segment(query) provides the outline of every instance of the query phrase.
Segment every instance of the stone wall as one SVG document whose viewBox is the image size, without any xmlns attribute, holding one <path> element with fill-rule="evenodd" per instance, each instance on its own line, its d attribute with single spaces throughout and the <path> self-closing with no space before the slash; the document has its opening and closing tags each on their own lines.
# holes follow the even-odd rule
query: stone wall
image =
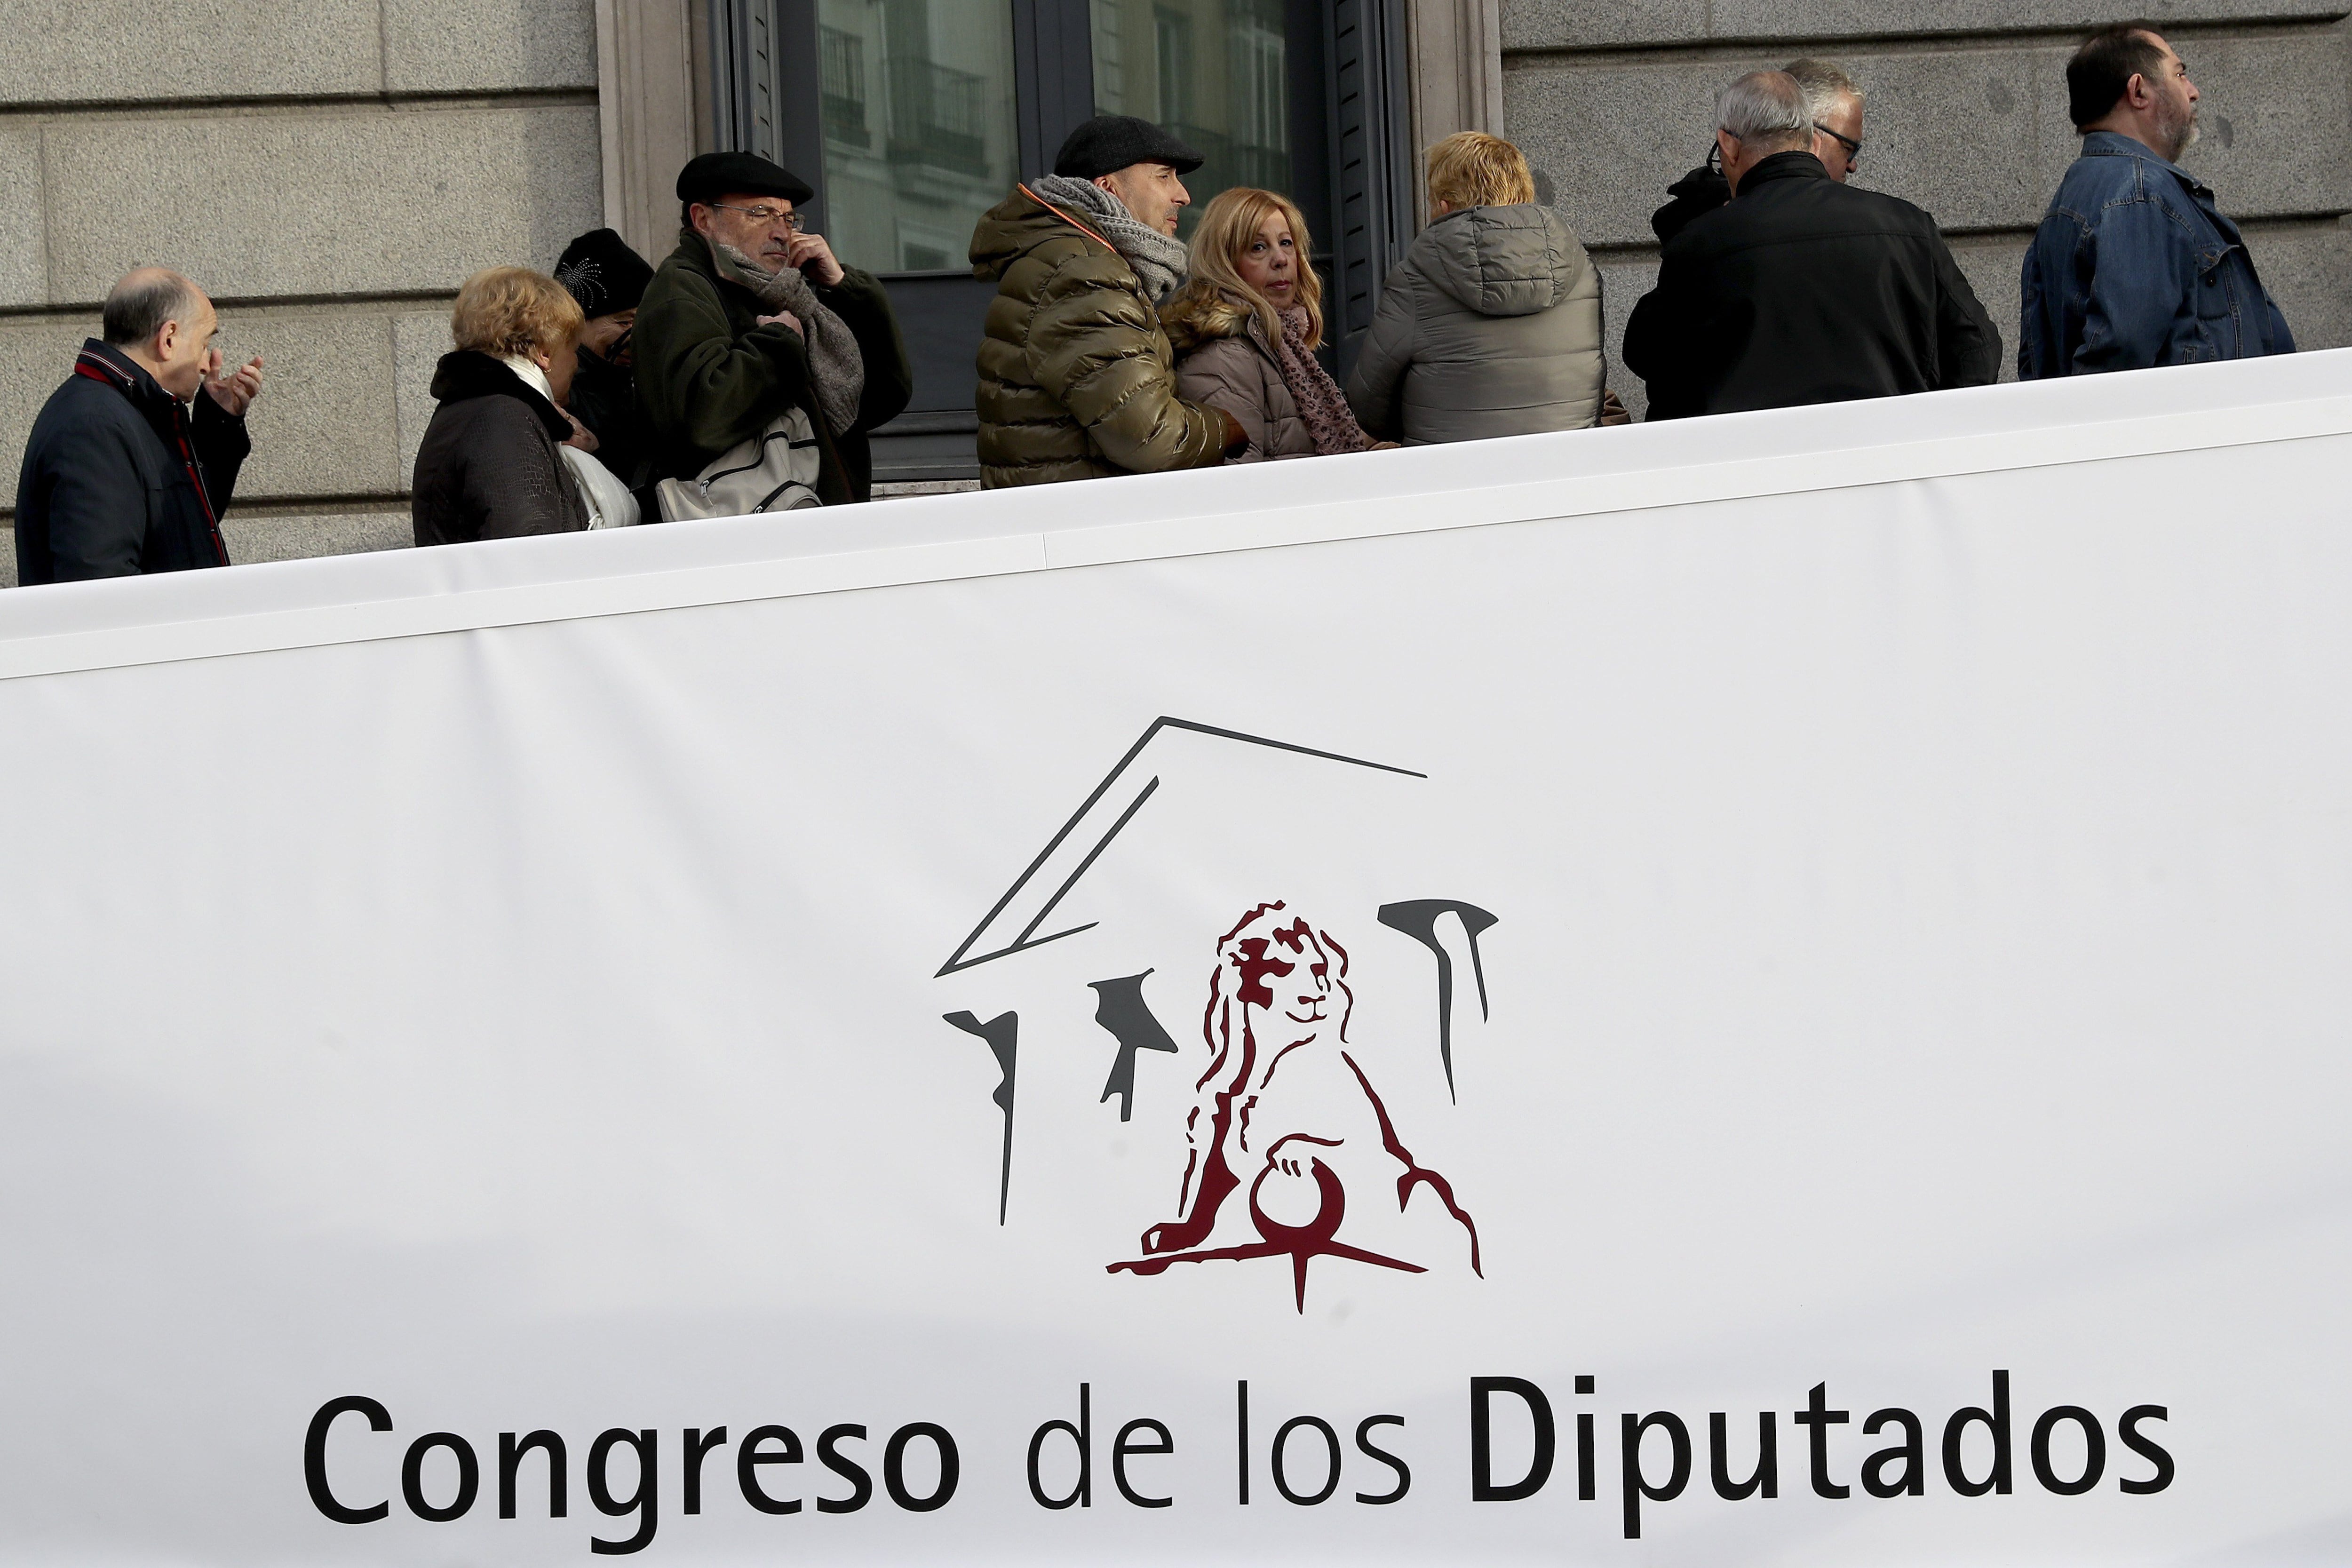
<svg viewBox="0 0 2352 1568">
<path fill-rule="evenodd" d="M 468 272 L 502 262 L 551 268 L 568 237 L 602 221 L 594 0 L 16 0 L 0 70 L 0 525 L 7 520 L 24 441 L 41 404 L 65 376 L 112 279 L 137 264 L 168 264 L 194 277 L 221 305 L 224 346 L 234 360 L 263 353 L 268 383 L 250 418 L 254 447 L 228 523 L 233 555 L 246 562 L 407 542 L 406 476 L 432 405 L 425 384 L 446 342 L 448 300 Z M 0 528 L 0 582 L 14 583 L 14 542 Z"/>
<path fill-rule="evenodd" d="M 1646 220 L 1671 182 L 1703 158 L 1711 140 L 1711 93 L 1738 73 L 1811 54 L 1838 60 L 1869 94 L 1859 184 L 1905 197 L 1936 215 L 2004 338 L 2005 378 L 2013 378 L 2021 250 L 2077 145 L 2066 111 L 2063 63 L 2082 32 L 2133 13 L 2057 0 L 1502 0 L 1505 130 L 1553 181 L 1556 203 L 1593 252 L 1604 276 L 1613 384 L 1637 411 L 1645 400 L 1615 355 L 1627 316 L 1655 279 L 1656 247 Z M 2184 158 L 2245 227 L 2249 247 L 2304 348 L 2352 344 L 2352 166 L 2341 153 L 2352 126 L 2352 61 L 2344 0 L 2145 0 L 2139 9 L 2164 26 L 2202 94 L 2203 139 Z"/>
</svg>

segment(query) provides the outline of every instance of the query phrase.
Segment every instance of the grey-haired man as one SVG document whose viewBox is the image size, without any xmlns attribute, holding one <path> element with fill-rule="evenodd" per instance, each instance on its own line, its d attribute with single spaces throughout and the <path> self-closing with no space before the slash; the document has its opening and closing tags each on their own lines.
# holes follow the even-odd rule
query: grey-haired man
<svg viewBox="0 0 2352 1568">
<path fill-rule="evenodd" d="M 1843 68 L 1827 60 L 1806 58 L 1790 62 L 1783 69 L 1798 83 L 1806 99 L 1813 133 L 1811 149 L 1832 180 L 1842 184 L 1857 170 L 1863 148 L 1864 92 Z"/>
<path fill-rule="evenodd" d="M 1863 145 L 1865 93 L 1844 70 L 1831 61 L 1803 57 L 1781 68 L 1799 83 L 1806 98 L 1813 129 L 1811 150 L 1833 181 L 1843 184 L 1858 169 Z M 1717 163 L 1717 153 L 1711 148 L 1707 160 L 1668 186 L 1670 201 L 1654 211 L 1650 221 L 1661 245 L 1665 244 L 1697 216 L 1725 205 L 1731 198 L 1729 187 Z"/>
<path fill-rule="evenodd" d="M 1625 364 L 1648 383 L 1651 419 L 1843 401 L 1990 383 L 1997 374 L 2000 340 L 1928 214 L 1897 198 L 1833 182 L 1812 151 L 1813 118 L 1801 86 L 1786 72 L 1767 71 L 1741 77 L 1717 95 L 1717 148 L 1733 198 L 1726 206 L 1696 218 L 1664 247 L 1657 287 L 1633 311 L 1622 347 Z"/>
<path fill-rule="evenodd" d="M 103 304 L 102 338 L 85 341 L 71 375 L 51 396 L 34 425 L 20 468 L 15 534 L 20 584 L 32 584 L 229 565 L 220 523 L 249 445 L 243 416 L 262 385 L 260 357 L 224 374 L 215 308 L 201 288 L 176 272 L 149 267 L 119 279 Z"/>
</svg>

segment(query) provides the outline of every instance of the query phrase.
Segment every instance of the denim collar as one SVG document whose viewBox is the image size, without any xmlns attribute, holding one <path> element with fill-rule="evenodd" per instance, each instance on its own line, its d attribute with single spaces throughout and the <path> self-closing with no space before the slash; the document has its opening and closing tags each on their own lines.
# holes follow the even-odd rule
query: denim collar
<svg viewBox="0 0 2352 1568">
<path fill-rule="evenodd" d="M 2175 175 L 2192 189 L 2205 191 L 2202 182 L 2184 168 L 2161 157 L 2143 143 L 2122 133 L 2105 131 L 2092 131 L 2082 134 L 2081 156 L 2122 156 L 2135 158 L 2152 164 Z"/>
</svg>

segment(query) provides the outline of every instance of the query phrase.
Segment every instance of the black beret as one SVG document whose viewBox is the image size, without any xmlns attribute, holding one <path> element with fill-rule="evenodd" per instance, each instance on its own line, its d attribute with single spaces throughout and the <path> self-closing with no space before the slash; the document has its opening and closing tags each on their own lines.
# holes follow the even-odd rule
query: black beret
<svg viewBox="0 0 2352 1568">
<path fill-rule="evenodd" d="M 639 302 L 654 270 L 610 227 L 593 230 L 574 238 L 564 249 L 554 273 L 555 280 L 568 290 L 590 320 L 634 309 Z"/>
<path fill-rule="evenodd" d="M 814 198 L 814 189 L 794 174 L 765 158 L 743 151 L 699 154 L 687 164 L 677 180 L 677 195 L 680 201 L 708 203 L 730 194 L 772 196 L 803 204 Z"/>
<path fill-rule="evenodd" d="M 1139 163 L 1159 163 L 1172 165 L 1179 174 L 1189 174 L 1202 164 L 1203 156 L 1163 128 L 1136 116 L 1097 115 L 1072 130 L 1057 154 L 1053 171 L 1055 175 L 1091 180 Z"/>
</svg>

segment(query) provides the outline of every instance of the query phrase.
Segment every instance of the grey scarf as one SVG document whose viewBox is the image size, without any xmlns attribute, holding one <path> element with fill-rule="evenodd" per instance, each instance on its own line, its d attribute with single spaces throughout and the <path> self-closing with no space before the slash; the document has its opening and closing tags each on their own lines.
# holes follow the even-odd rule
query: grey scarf
<svg viewBox="0 0 2352 1568">
<path fill-rule="evenodd" d="M 800 321 L 819 408 L 831 435 L 844 434 L 856 419 L 863 393 L 864 373 L 862 355 L 854 334 L 838 316 L 819 301 L 801 269 L 789 266 L 771 275 L 736 248 L 712 242 L 714 263 L 720 276 L 743 286 L 757 298 L 767 314 L 788 311 Z"/>
<path fill-rule="evenodd" d="M 1156 305 L 1177 288 L 1189 269 L 1189 252 L 1182 242 L 1140 223 L 1115 195 L 1090 183 L 1071 177 L 1050 175 L 1029 182 L 1029 188 L 1048 202 L 1074 210 L 1074 215 L 1109 242 L 1135 272 L 1148 298 Z"/>
</svg>

